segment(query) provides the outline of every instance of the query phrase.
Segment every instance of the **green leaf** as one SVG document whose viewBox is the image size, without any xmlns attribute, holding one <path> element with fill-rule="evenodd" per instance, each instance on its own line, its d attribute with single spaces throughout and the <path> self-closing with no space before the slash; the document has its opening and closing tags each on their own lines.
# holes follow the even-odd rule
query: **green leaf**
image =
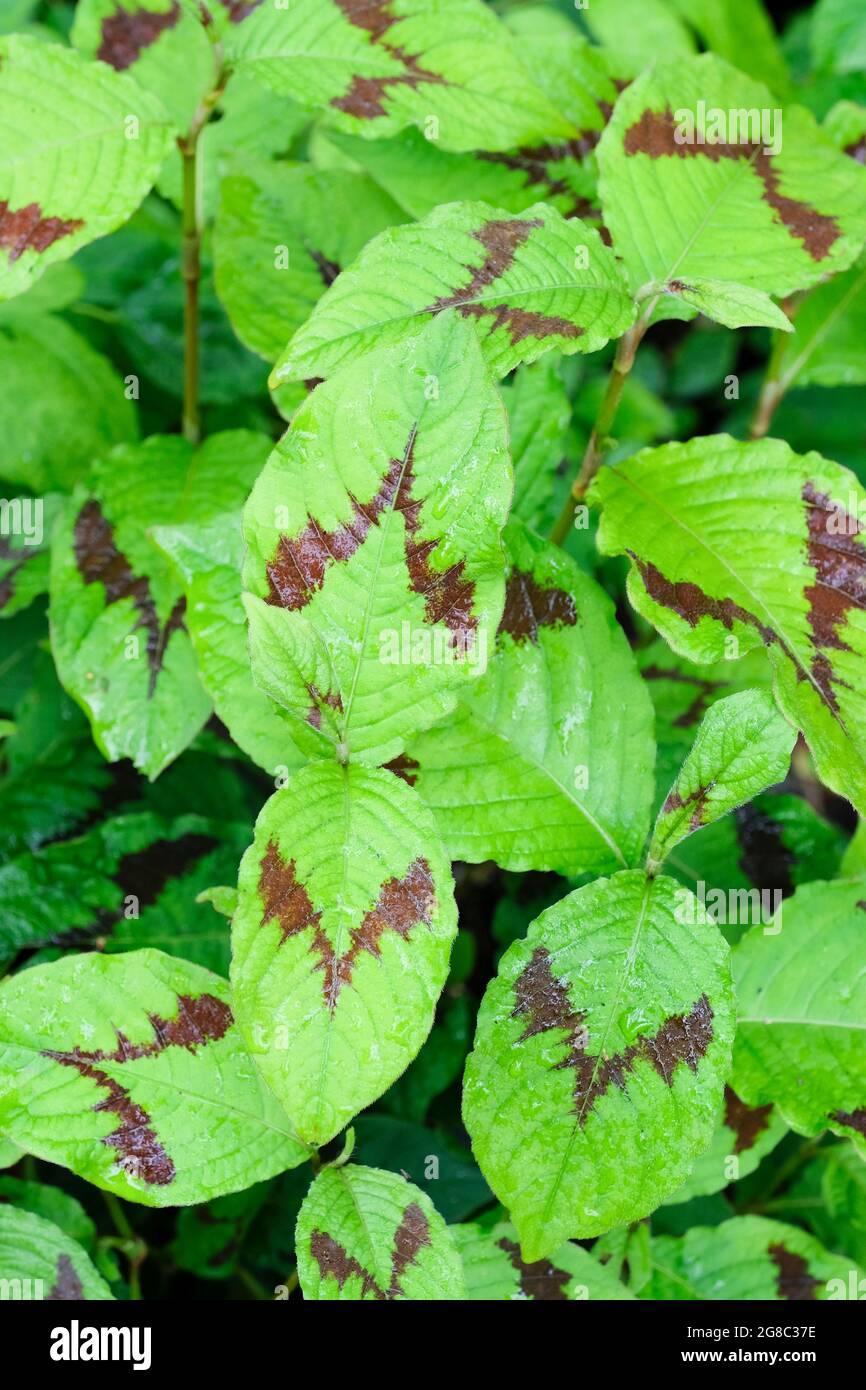
<svg viewBox="0 0 866 1390">
<path fill-rule="evenodd" d="M 185 0 L 103 0 L 78 0 L 71 37 L 75 47 L 89 59 L 97 58 L 118 72 L 127 72 L 141 88 L 155 96 L 169 113 L 176 128 L 184 134 L 190 126 L 200 101 L 217 85 L 215 50 L 194 8 Z"/>
<path fill-rule="evenodd" d="M 441 311 L 451 308 L 477 325 L 488 365 L 497 377 L 555 347 L 566 354 L 595 351 L 630 327 L 635 310 L 612 255 L 595 230 L 576 219 L 566 221 L 552 207 L 537 203 L 518 218 L 482 203 L 470 202 L 441 206 L 419 223 L 390 229 L 372 240 L 319 301 L 308 322 L 293 336 L 274 369 L 272 383 L 330 375 L 338 366 L 377 346 L 399 342 Z"/>
<path fill-rule="evenodd" d="M 804 300 L 797 311 L 794 334 L 786 343 L 778 363 L 777 376 L 780 391 L 811 384 L 828 387 L 866 384 L 866 348 L 863 343 L 866 332 L 866 258 L 862 258 L 852 269 L 815 288 Z"/>
<path fill-rule="evenodd" d="M 113 818 L 76 839 L 57 842 L 10 859 L 0 868 L 0 962 L 13 957 L 19 950 L 53 943 L 62 946 L 94 944 L 110 952 L 149 945 L 228 974 L 228 930 L 207 907 L 194 904 L 199 891 L 219 876 L 233 878 L 248 837 L 245 827 L 197 816 L 180 816 L 172 820 L 149 812 L 135 812 Z"/>
<path fill-rule="evenodd" d="M 821 1241 L 831 1249 L 837 1249 L 853 1257 L 859 1265 L 866 1267 L 866 1167 L 860 1154 L 850 1144 L 838 1143 L 821 1149 L 813 1161 L 805 1167 L 786 1195 L 790 1200 L 791 1215 L 806 1222 Z"/>
<path fill-rule="evenodd" d="M 452 150 L 503 149 L 545 139 L 568 138 L 574 128 L 541 93 L 528 77 L 508 32 L 481 0 L 439 0 L 434 8 L 422 0 L 386 0 L 371 7 L 348 0 L 296 0 L 290 10 L 263 5 L 227 33 L 227 54 L 245 73 L 306 106 L 326 110 L 331 121 L 346 130 L 372 138 L 391 135 L 409 125 L 421 125 L 429 138 Z"/>
<path fill-rule="evenodd" d="M 5 443 L 0 473 L 4 479 L 42 493 L 52 489 L 68 490 L 84 475 L 94 456 L 118 444 L 136 439 L 137 431 L 134 406 L 125 394 L 123 382 L 108 360 L 60 318 L 40 315 L 0 328 L 0 373 L 4 386 L 0 407 L 0 427 Z"/>
<path fill-rule="evenodd" d="M 669 1291 L 656 1296 L 717 1301 L 821 1301 L 856 1297 L 861 1270 L 852 1267 L 850 1258 L 828 1253 L 814 1238 L 798 1228 L 757 1216 L 739 1216 L 714 1228 L 692 1227 L 673 1250 L 666 1246 L 665 1262 L 671 1262 L 674 1277 Z"/>
<path fill-rule="evenodd" d="M 30 687 L 16 709 L 16 731 L 2 743 L 7 774 L 0 780 L 0 853 L 14 854 L 70 832 L 95 812 L 110 781 L 110 772 L 90 740 L 86 722 L 58 684 L 50 658 L 41 652 Z"/>
<path fill-rule="evenodd" d="M 81 1246 L 50 1221 L 30 1211 L 0 1204 L 0 1268 L 3 1272 L 4 1288 L 8 1280 L 13 1286 L 20 1281 L 23 1286 L 22 1292 L 3 1295 L 10 1297 L 43 1299 L 53 1301 L 110 1300 L 113 1296 Z"/>
<path fill-rule="evenodd" d="M 258 1076 L 233 1021 L 226 982 L 202 968 L 150 949 L 114 958 L 94 954 L 74 956 L 27 970 L 0 985 L 0 1125 L 8 1137 L 38 1157 L 65 1166 L 96 1186 L 149 1206 L 186 1205 L 241 1188 L 302 1162 L 306 1154 L 279 1107 Z"/>
<path fill-rule="evenodd" d="M 509 870 L 552 869 L 567 875 L 604 872 L 634 864 L 645 846 L 652 792 L 652 715 L 648 697 L 608 596 L 561 551 L 512 521 L 506 531 L 509 567 L 505 608 L 490 669 L 444 724 L 409 741 L 404 774 L 435 814 L 450 856 L 475 862 L 491 859 Z"/>
<path fill-rule="evenodd" d="M 531 1263 L 552 1253 L 569 1236 L 589 1237 L 641 1219 L 677 1189 L 712 1136 L 730 1057 L 734 1016 L 726 945 L 714 925 L 681 923 L 678 904 L 684 891 L 668 878 L 650 879 L 630 870 L 579 889 L 539 916 L 525 939 L 514 943 L 505 954 L 480 1008 L 475 1048 L 467 1064 L 464 1092 L 464 1119 L 483 1173 L 518 1227 L 523 1258 Z"/>
<path fill-rule="evenodd" d="M 774 792 L 759 796 L 730 816 L 692 835 L 675 848 L 665 868 L 701 895 L 707 913 L 719 924 L 729 942 L 734 943 L 750 925 L 769 925 L 778 906 L 802 883 L 834 877 L 839 871 L 845 840 L 842 830 L 823 818 L 802 797 Z"/>
<path fill-rule="evenodd" d="M 59 510 L 60 500 L 56 495 L 45 498 L 0 498 L 0 617 L 4 620 L 25 609 L 48 589 L 49 569 L 48 544 L 51 530 Z"/>
<path fill-rule="evenodd" d="M 689 284 L 693 276 L 730 281 L 775 295 L 786 295 L 850 265 L 859 252 L 866 234 L 866 175 L 855 163 L 841 154 L 804 109 L 794 106 L 782 112 L 768 90 L 713 55 L 653 67 L 623 93 L 599 145 L 600 191 L 605 220 L 634 288 L 677 279 Z M 748 225 L 748 237 L 736 231 Z"/>
<path fill-rule="evenodd" d="M 512 493 L 504 408 L 486 370 L 472 329 L 453 313 L 436 319 L 414 339 L 349 366 L 313 392 L 272 454 L 249 499 L 244 520 L 248 550 L 244 573 L 253 669 L 258 684 L 294 716 L 298 746 L 320 757 L 341 749 L 362 761 L 383 762 L 401 753 L 407 736 L 453 708 L 456 692 L 483 672 L 503 602 L 503 561 L 499 535 Z"/>
<path fill-rule="evenodd" d="M 232 923 L 232 980 L 236 1013 L 250 1049 L 269 1087 L 280 1100 L 301 1136 L 321 1147 L 388 1087 L 420 1049 L 431 1027 L 437 998 L 445 982 L 456 919 L 450 870 L 430 815 L 410 789 L 384 770 L 319 763 L 297 772 L 266 804 L 256 824 L 255 840 L 240 865 L 238 907 Z"/>
<path fill-rule="evenodd" d="M 758 690 L 747 690 L 715 702 L 702 719 L 691 750 L 675 780 L 658 815 L 647 860 L 652 871 L 665 861 L 673 847 L 687 836 L 719 819 L 787 776 L 797 732 L 779 713 L 771 694 Z"/>
<path fill-rule="evenodd" d="M 862 809 L 866 806 L 866 635 L 862 615 L 866 552 L 859 535 L 866 493 L 853 474 L 814 453 L 799 457 L 779 439 L 742 443 L 720 435 L 647 451 L 600 472 L 590 497 L 604 505 L 598 541 L 603 554 L 629 553 L 635 562 L 627 586 L 631 602 L 681 654 L 701 663 L 739 655 L 764 643 L 774 673 L 776 697 L 783 713 L 803 730 L 823 781 Z"/>
<path fill-rule="evenodd" d="M 731 329 L 749 326 L 764 326 L 788 332 L 795 330 L 787 317 L 768 295 L 754 288 L 721 280 L 690 276 L 688 283 L 676 277 L 653 287 L 644 295 L 661 294 L 690 305 L 709 318 Z"/>
<path fill-rule="evenodd" d="M 515 490 L 512 514 L 541 532 L 549 529 L 555 518 L 552 505 L 553 477 L 563 460 L 565 449 L 565 433 L 571 418 L 571 403 L 554 359 L 546 358 L 536 363 L 518 368 L 510 382 L 501 389 L 508 413 L 510 444 L 515 475 Z"/>
<path fill-rule="evenodd" d="M 178 1266 L 204 1279 L 223 1279 L 233 1275 L 244 1252 L 248 1232 L 268 1198 L 273 1184 L 261 1183 L 238 1193 L 232 1193 L 201 1206 L 182 1209 L 178 1213 L 176 1235 L 170 1247 L 171 1256 Z"/>
<path fill-rule="evenodd" d="M 542 200 L 566 217 L 580 216 L 592 221 L 599 217 L 595 198 L 596 176 L 582 154 L 596 144 L 604 119 L 600 111 L 591 128 L 574 139 L 543 143 L 507 152 L 494 150 L 460 153 L 445 151 L 417 130 L 409 129 L 390 139 L 371 141 L 332 130 L 325 132 L 329 144 L 341 151 L 368 172 L 401 209 L 416 219 L 425 217 L 441 204 L 477 200 L 510 213 L 520 213 Z"/>
<path fill-rule="evenodd" d="M 208 221 L 215 217 L 220 200 L 222 177 L 227 170 L 245 170 L 247 166 L 265 162 L 270 155 L 285 157 L 309 124 L 310 114 L 287 98 L 279 96 L 238 72 L 234 72 L 215 109 L 214 115 L 201 132 L 197 148 L 197 167 L 202 217 Z M 157 179 L 157 190 L 180 210 L 183 206 L 183 160 L 179 149 L 172 149 Z"/>
<path fill-rule="evenodd" d="M 6 1177 L 0 1179 L 0 1204 L 8 1203 L 17 1209 L 29 1211 L 51 1222 L 88 1251 L 92 1251 L 96 1244 L 96 1225 L 76 1198 L 59 1188 L 38 1182 Z"/>
<path fill-rule="evenodd" d="M 172 135 L 162 107 L 127 77 L 87 61 L 73 51 L 19 35 L 0 39 L 0 298 L 8 298 L 22 291 L 53 262 L 68 258 L 82 246 L 112 231 L 130 216 L 151 187 Z M 62 102 L 50 102 L 51 92 L 62 92 Z"/>
<path fill-rule="evenodd" d="M 677 653 L 662 638 L 656 638 L 647 646 L 639 649 L 636 655 L 641 673 L 647 682 L 655 713 L 655 728 L 658 752 L 656 766 L 656 801 L 660 805 L 692 746 L 696 726 L 713 703 L 731 693 L 771 683 L 771 673 L 762 650 L 752 652 L 738 660 L 722 660 L 708 666 L 693 662 Z"/>
<path fill-rule="evenodd" d="M 700 1155 L 686 1181 L 668 1200 L 667 1205 L 686 1203 L 697 1197 L 716 1193 L 754 1172 L 760 1163 L 788 1133 L 785 1123 L 771 1103 L 756 1107 L 746 1105 L 730 1087 L 726 1086 L 715 1132 L 708 1148 Z"/>
<path fill-rule="evenodd" d="M 866 879 L 806 884 L 784 905 L 771 930 L 752 928 L 736 947 L 733 958 L 739 1016 L 731 1085 L 749 1105 L 775 1103 L 787 1123 L 800 1134 L 815 1135 L 826 1129 L 850 1139 L 862 1154 L 866 1154 L 866 1053 L 863 1046 L 866 981 L 860 968 L 866 895 Z"/>
<path fill-rule="evenodd" d="M 780 42 L 762 0 L 678 0 L 670 0 L 672 7 L 683 20 L 697 31 L 704 47 L 725 59 L 750 76 L 766 84 L 779 95 L 787 95 L 791 87 L 790 76 Z"/>
<path fill-rule="evenodd" d="M 610 49 L 615 56 L 622 77 L 633 78 L 645 67 L 655 62 L 660 54 L 682 62 L 694 52 L 695 42 L 686 26 L 663 0 L 592 0 L 592 5 L 587 7 L 586 17 L 591 31 L 600 44 Z"/>
<path fill-rule="evenodd" d="M 840 100 L 833 106 L 824 119 L 824 128 L 837 147 L 862 164 L 866 156 L 866 106 L 847 100 Z"/>
<path fill-rule="evenodd" d="M 22 1151 L 8 1140 L 0 1133 L 0 1169 L 10 1167 L 17 1163 L 22 1156 Z"/>
<path fill-rule="evenodd" d="M 389 1172 L 350 1164 L 343 1167 L 322 1170 L 311 1187 L 299 1214 L 296 1243 L 301 1288 L 306 1299 L 354 1301 L 444 1301 L 464 1299 L 465 1289 L 461 1261 L 450 1231 L 428 1197 L 412 1184 Z"/>
<path fill-rule="evenodd" d="M 818 0 L 812 18 L 811 31 L 811 45 L 814 62 L 819 70 L 846 73 L 861 72 L 866 66 L 866 17 L 858 0 Z"/>
<path fill-rule="evenodd" d="M 216 288 L 239 337 L 253 351 L 273 362 L 285 346 L 287 334 L 300 330 L 326 288 L 374 235 L 405 219 L 399 207 L 366 176 L 340 169 L 320 170 L 308 166 L 257 160 L 223 179 L 214 240 Z"/>
<path fill-rule="evenodd" d="M 382 1114 L 361 1115 L 353 1124 L 355 1146 L 352 1153 L 353 1161 L 400 1175 L 427 1193 L 445 1220 L 449 1222 L 462 1220 L 493 1201 L 492 1195 L 469 1151 L 445 1130 L 427 1128 Z"/>
<path fill-rule="evenodd" d="M 490 1229 L 479 1223 L 452 1226 L 451 1232 L 462 1258 L 468 1299 L 474 1301 L 528 1300 L 533 1301 L 629 1301 L 633 1296 L 612 1271 L 600 1263 L 586 1250 L 569 1242 L 563 1244 L 547 1258 L 529 1264 L 522 1256 L 516 1230 L 508 1221 L 500 1221 Z"/>
<path fill-rule="evenodd" d="M 186 600 L 185 625 L 195 652 L 199 676 L 220 720 L 226 725 L 234 742 L 263 769 L 281 779 L 306 761 L 291 738 L 294 722 L 288 712 L 256 685 L 250 667 L 245 615 L 241 595 L 241 569 L 244 551 L 240 511 L 222 513 L 199 525 L 152 527 L 151 537 L 172 562 L 180 575 Z"/>
<path fill-rule="evenodd" d="M 153 436 L 139 446 L 118 448 L 95 464 L 87 486 L 78 487 L 54 535 L 51 581 L 52 648 L 61 681 L 88 714 L 96 743 L 109 760 L 127 757 L 152 778 L 158 775 L 196 735 L 210 712 L 210 703 L 198 679 L 193 650 L 184 624 L 185 601 L 172 566 L 153 543 L 149 528 L 208 520 L 241 503 L 265 457 L 267 440 L 250 432 L 234 431 L 212 436 L 198 451 L 179 437 Z"/>
</svg>

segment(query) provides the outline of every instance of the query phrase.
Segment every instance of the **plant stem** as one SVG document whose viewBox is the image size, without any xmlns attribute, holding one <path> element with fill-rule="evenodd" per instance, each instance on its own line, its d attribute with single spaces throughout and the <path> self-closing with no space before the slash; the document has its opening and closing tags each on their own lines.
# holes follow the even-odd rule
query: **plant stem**
<svg viewBox="0 0 866 1390">
<path fill-rule="evenodd" d="M 199 292 L 201 269 L 201 244 L 202 228 L 200 186 L 199 143 L 200 137 L 225 89 L 227 75 L 220 65 L 214 89 L 204 98 L 195 114 L 187 135 L 177 139 L 182 161 L 182 229 L 181 272 L 185 289 L 184 314 L 184 387 L 182 425 L 184 437 L 193 444 L 198 444 L 201 434 L 199 403 Z"/>
<path fill-rule="evenodd" d="M 107 1191 L 103 1191 L 103 1197 L 118 1235 L 125 1240 L 135 1239 L 136 1235 L 116 1195 Z"/>
<path fill-rule="evenodd" d="M 584 498 L 604 458 L 627 376 L 632 369 L 637 349 L 648 326 L 648 317 L 644 314 L 619 340 L 607 386 L 598 410 L 577 477 L 573 483 L 559 517 L 551 532 L 551 540 L 559 545 L 564 542 L 572 526 L 576 507 Z"/>
<path fill-rule="evenodd" d="M 749 430 L 749 440 L 758 440 L 764 438 L 769 431 L 773 417 L 788 388 L 789 382 L 782 379 L 781 367 L 787 345 L 785 332 L 775 331 L 773 337 L 773 343 L 761 391 Z M 801 301 L 801 297 L 792 297 L 781 305 L 789 319 L 793 320 Z"/>
</svg>

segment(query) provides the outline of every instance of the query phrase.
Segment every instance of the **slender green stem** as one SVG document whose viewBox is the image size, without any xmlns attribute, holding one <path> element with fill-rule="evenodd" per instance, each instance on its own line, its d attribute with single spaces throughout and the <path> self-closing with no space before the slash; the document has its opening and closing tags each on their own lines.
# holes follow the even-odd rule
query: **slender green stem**
<svg viewBox="0 0 866 1390">
<path fill-rule="evenodd" d="M 188 133 L 178 140 L 182 163 L 182 227 L 181 272 L 185 290 L 184 307 L 184 385 L 182 425 L 184 437 L 194 444 L 198 443 L 201 435 L 199 400 L 200 355 L 199 304 L 202 226 L 200 180 L 200 137 L 225 89 L 228 74 L 218 65 L 218 76 L 213 90 L 205 97 L 195 114 Z"/>
<path fill-rule="evenodd" d="M 619 341 L 607 385 L 585 451 L 578 474 L 573 483 L 559 517 L 551 532 L 551 540 L 561 545 L 568 535 L 574 520 L 576 506 L 582 502 L 608 450 L 610 433 L 613 426 L 626 380 L 633 365 L 637 349 L 648 326 L 648 317 L 644 314 Z"/>
<path fill-rule="evenodd" d="M 119 1236 L 126 1240 L 137 1239 L 136 1235 L 127 1217 L 117 1196 L 111 1192 L 103 1191 L 103 1197 L 115 1228 Z"/>
<path fill-rule="evenodd" d="M 788 388 L 789 382 L 783 378 L 781 370 L 787 345 L 787 334 L 776 330 L 773 335 L 772 346 L 762 387 L 749 430 L 749 438 L 754 441 L 764 438 L 769 431 L 774 415 Z M 801 301 L 800 297 L 793 297 L 783 303 L 782 308 L 792 321 Z"/>
</svg>

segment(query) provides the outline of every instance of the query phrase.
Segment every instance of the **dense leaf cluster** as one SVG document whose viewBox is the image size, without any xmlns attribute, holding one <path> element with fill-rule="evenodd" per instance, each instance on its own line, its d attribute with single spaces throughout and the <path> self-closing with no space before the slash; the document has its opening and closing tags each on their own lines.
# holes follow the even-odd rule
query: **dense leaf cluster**
<svg viewBox="0 0 866 1390">
<path fill-rule="evenodd" d="M 859 0 L 820 0 L 779 29 L 758 0 L 593 0 L 592 6 L 452 0 L 6 0 L 0 31 L 0 1004 L 0 1275 L 56 1299 L 223 1295 L 315 1299 L 830 1299 L 866 1297 L 866 840 L 856 818 L 866 816 L 866 464 L 860 423 L 866 371 L 866 18 Z"/>
</svg>

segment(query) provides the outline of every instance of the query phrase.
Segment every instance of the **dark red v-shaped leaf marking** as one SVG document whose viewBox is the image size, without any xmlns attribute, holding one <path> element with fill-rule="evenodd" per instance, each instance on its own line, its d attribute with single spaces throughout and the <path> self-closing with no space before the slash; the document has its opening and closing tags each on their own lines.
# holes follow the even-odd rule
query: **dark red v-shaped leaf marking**
<svg viewBox="0 0 866 1390">
<path fill-rule="evenodd" d="M 101 30 L 101 41 L 96 56 L 119 71 L 131 67 L 145 49 L 154 44 L 161 35 L 177 25 L 181 17 L 181 8 L 179 0 L 175 0 L 165 12 L 155 12 L 144 8 L 132 9 L 118 8 L 116 12 L 104 18 Z"/>
<path fill-rule="evenodd" d="M 156 1015 L 148 1015 L 154 1034 L 152 1042 L 132 1044 L 120 1030 L 116 1030 L 117 1046 L 112 1052 L 98 1051 L 89 1052 L 77 1047 L 69 1051 L 43 1049 L 43 1055 L 73 1069 L 106 1091 L 106 1097 L 92 1107 L 97 1113 L 110 1112 L 120 1120 L 119 1126 L 100 1141 L 117 1150 L 119 1166 L 133 1178 L 160 1186 L 169 1185 L 176 1175 L 175 1165 L 154 1131 L 149 1114 L 131 1098 L 129 1090 L 101 1067 L 101 1063 L 123 1063 L 156 1056 L 172 1047 L 182 1047 L 191 1052 L 223 1037 L 233 1023 L 232 1012 L 224 1002 L 209 994 L 197 996 L 178 995 L 178 1015 L 168 1021 Z"/>
<path fill-rule="evenodd" d="M 509 634 L 517 644 L 527 641 L 537 645 L 539 640 L 539 630 L 544 627 L 556 628 L 575 625 L 577 621 L 577 608 L 573 596 L 565 590 L 555 587 L 546 587 L 538 583 L 532 574 L 515 568 L 509 575 L 506 586 L 505 606 L 497 633 Z"/>
<path fill-rule="evenodd" d="M 493 328 L 504 328 L 515 345 L 527 338 L 542 339 L 553 334 L 574 340 L 583 334 L 583 328 L 566 319 L 520 308 L 508 303 L 501 303 L 481 298 L 483 292 L 500 279 L 513 263 L 518 249 L 526 242 L 534 229 L 544 225 L 541 219 L 510 219 L 490 220 L 471 234 L 485 250 L 485 258 L 477 268 L 466 267 L 471 277 L 463 287 L 446 296 L 441 296 L 423 311 L 431 314 L 453 308 L 463 316 L 479 319 L 489 315 L 493 317 Z"/>
<path fill-rule="evenodd" d="M 762 196 L 792 236 L 800 240 L 810 257 L 817 262 L 825 259 L 842 232 L 836 218 L 821 213 L 803 201 L 786 196 L 780 192 L 780 179 L 772 155 L 766 154 L 762 143 L 678 143 L 676 139 L 677 126 L 672 111 L 656 112 L 647 109 L 625 133 L 624 149 L 626 156 L 647 155 L 653 159 L 672 157 L 683 159 L 704 158 L 716 163 L 722 160 L 749 161 L 763 187 Z"/>
<path fill-rule="evenodd" d="M 381 955 L 381 938 L 386 931 L 393 931 L 406 941 L 415 925 L 430 925 L 436 899 L 430 866 L 425 858 L 416 858 L 400 878 L 392 877 L 382 885 L 376 903 L 364 916 L 360 924 L 351 930 L 349 949 L 339 957 L 321 925 L 322 913 L 314 908 L 305 886 L 298 881 L 296 860 L 283 861 L 275 840 L 270 840 L 262 860 L 259 878 L 259 890 L 263 903 L 262 927 L 275 918 L 281 930 L 281 944 L 309 928 L 313 930 L 312 948 L 317 958 L 314 968 L 323 971 L 323 999 L 331 1012 L 335 1008 L 341 988 L 351 982 L 357 962 L 363 951 L 377 958 Z"/>
<path fill-rule="evenodd" d="M 385 98 L 390 88 L 404 86 L 415 89 L 422 83 L 447 86 L 443 77 L 422 67 L 419 57 L 388 41 L 386 36 L 399 17 L 391 14 L 389 0 L 334 0 L 351 25 L 368 32 L 372 47 L 378 47 L 403 66 L 400 73 L 379 77 L 353 76 L 349 89 L 344 95 L 331 99 L 331 106 L 361 119 L 371 119 L 386 115 Z"/>
<path fill-rule="evenodd" d="M 797 1301 L 814 1301 L 821 1281 L 811 1275 L 806 1259 L 802 1256 L 790 1251 L 779 1242 L 768 1246 L 768 1253 L 777 1270 L 776 1280 L 778 1292 L 783 1299 Z"/>
<path fill-rule="evenodd" d="M 362 1296 L 372 1293 L 377 1301 L 393 1300 L 403 1295 L 402 1282 L 406 1269 L 416 1264 L 420 1251 L 431 1244 L 428 1220 L 418 1203 L 411 1203 L 406 1209 L 395 1234 L 391 1257 L 391 1276 L 388 1288 L 384 1291 L 373 1275 L 353 1257 L 349 1256 L 342 1244 L 326 1233 L 317 1229 L 311 1235 L 311 1252 L 319 1267 L 322 1278 L 330 1276 L 336 1279 L 341 1290 L 352 1275 L 362 1278 Z"/>
<path fill-rule="evenodd" d="M 362 503 L 349 492 L 352 513 L 348 521 L 328 532 L 311 518 L 296 537 L 280 536 L 273 559 L 266 566 L 269 589 L 266 602 L 294 611 L 304 608 L 323 585 L 330 566 L 350 560 L 385 513 L 392 510 L 402 515 L 404 524 L 404 547 L 410 587 L 425 599 L 425 618 L 431 625 L 441 622 L 447 626 L 457 649 L 465 653 L 470 649 L 478 623 L 472 609 L 475 586 L 465 575 L 465 561 L 461 559 L 440 572 L 430 563 L 442 538 L 419 539 L 422 501 L 413 497 L 416 430 L 412 430 L 403 457 L 393 459 L 374 496 Z"/>
<path fill-rule="evenodd" d="M 54 1284 L 45 1296 L 45 1301 L 75 1301 L 84 1299 L 83 1286 L 69 1256 L 65 1254 L 58 1255 Z"/>
<path fill-rule="evenodd" d="M 130 598 L 139 615 L 135 628 L 144 628 L 147 635 L 146 647 L 149 667 L 148 697 L 153 695 L 169 641 L 174 632 L 182 628 L 186 605 L 186 597 L 181 597 L 175 604 L 165 625 L 161 629 L 149 581 L 145 576 L 135 576 L 128 558 L 116 547 L 113 528 L 95 499 L 91 499 L 84 504 L 75 522 L 74 535 L 74 550 L 77 568 L 85 584 L 99 582 L 104 586 L 106 605 Z"/>
<path fill-rule="evenodd" d="M 668 1017 L 655 1034 L 641 1037 L 621 1053 L 607 1058 L 590 1056 L 585 1052 L 589 1037 L 585 1022 L 587 1014 L 572 1009 L 565 984 L 552 974 L 550 954 L 543 948 L 536 948 L 529 963 L 515 982 L 514 990 L 516 1003 L 511 1017 L 527 1019 L 520 1042 L 552 1029 L 565 1031 L 568 1054 L 554 1069 L 573 1068 L 575 1075 L 573 1091 L 574 1110 L 580 1125 L 584 1125 L 596 1102 L 613 1085 L 625 1091 L 628 1076 L 638 1060 L 646 1060 L 669 1087 L 679 1066 L 684 1063 L 695 1073 L 713 1038 L 713 1012 L 706 994 L 697 1000 L 688 1014 Z"/>
<path fill-rule="evenodd" d="M 507 1254 L 512 1265 L 519 1275 L 519 1288 L 526 1298 L 538 1301 L 568 1301 L 566 1288 L 572 1276 L 566 1271 L 559 1269 L 548 1258 L 527 1264 L 523 1259 L 519 1245 L 506 1237 L 497 1241 L 497 1245 Z"/>
<path fill-rule="evenodd" d="M 82 219 L 64 219 L 44 215 L 40 205 L 34 202 L 13 210 L 7 200 L 0 200 L 0 248 L 8 251 L 10 264 L 16 262 L 27 249 L 42 253 L 63 237 L 73 234 L 85 225 Z"/>
<path fill-rule="evenodd" d="M 815 652 L 810 668 L 815 682 L 833 712 L 838 714 L 839 706 L 834 685 L 846 685 L 834 673 L 830 659 L 825 653 L 833 650 L 850 652 L 851 648 L 838 632 L 851 609 L 866 610 L 866 548 L 860 538 L 866 528 L 807 481 L 802 492 L 808 529 L 807 558 L 815 573 L 815 581 L 804 592 L 809 604 L 808 618 Z"/>
</svg>

